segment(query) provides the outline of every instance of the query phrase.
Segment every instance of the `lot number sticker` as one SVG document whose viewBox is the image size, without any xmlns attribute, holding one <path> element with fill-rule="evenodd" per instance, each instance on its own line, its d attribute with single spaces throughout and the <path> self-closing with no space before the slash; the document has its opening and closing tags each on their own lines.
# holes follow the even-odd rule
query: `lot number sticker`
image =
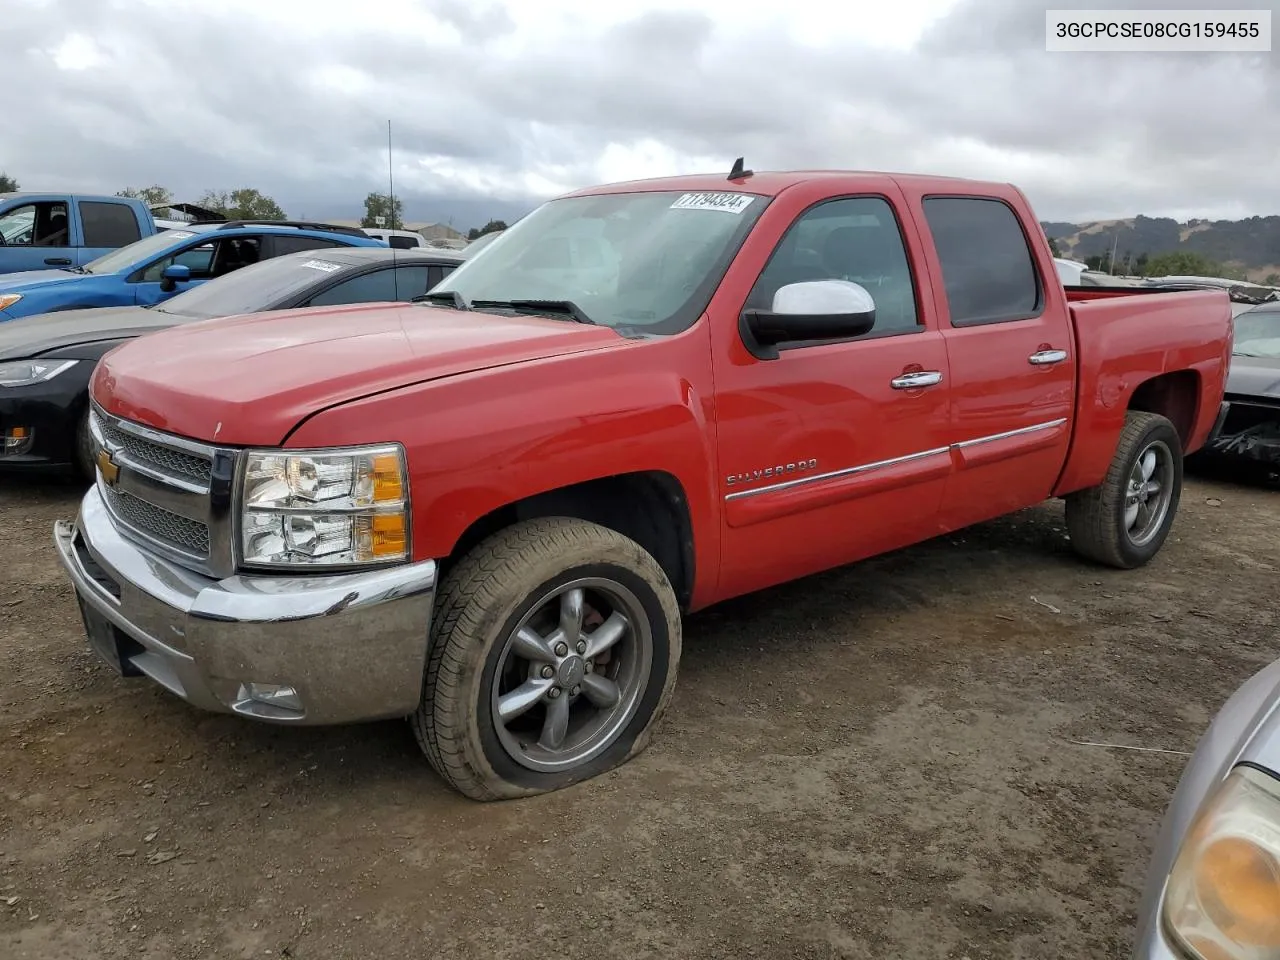
<svg viewBox="0 0 1280 960">
<path fill-rule="evenodd" d="M 185 231 L 169 230 L 165 232 L 168 238 L 180 240 L 189 238 L 196 235 L 194 233 Z"/>
<path fill-rule="evenodd" d="M 671 205 L 671 209 L 706 210 L 722 211 L 738 215 L 752 203 L 754 197 L 746 194 L 727 192 L 722 193 L 712 192 L 684 194 Z"/>
<path fill-rule="evenodd" d="M 321 260 L 311 259 L 303 263 L 302 266 L 322 271 L 327 273 L 341 269 L 341 265 Z"/>
</svg>

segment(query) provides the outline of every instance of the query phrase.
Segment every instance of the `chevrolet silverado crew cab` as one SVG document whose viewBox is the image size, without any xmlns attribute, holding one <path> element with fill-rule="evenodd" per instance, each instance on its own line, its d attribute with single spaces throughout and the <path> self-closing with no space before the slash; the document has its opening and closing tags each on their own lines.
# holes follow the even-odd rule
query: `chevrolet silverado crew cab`
<svg viewBox="0 0 1280 960">
<path fill-rule="evenodd" d="M 733 172 L 589 187 L 541 205 L 416 303 L 311 308 L 188 324 L 126 343 L 103 357 L 90 383 L 97 475 L 75 521 L 56 525 L 56 546 L 77 592 L 90 644 L 123 675 L 145 675 L 196 706 L 284 724 L 329 724 L 407 716 L 431 765 L 460 792 L 483 801 L 545 792 L 600 774 L 642 751 L 671 697 L 682 647 L 681 613 L 972 525 L 1055 497 L 1064 498 L 1071 543 L 1085 559 L 1123 569 L 1147 563 L 1166 541 L 1178 507 L 1184 453 L 1200 448 L 1219 414 L 1231 345 L 1227 293 L 1064 288 L 1029 202 L 1014 186 L 931 177 L 833 172 L 759 173 Z"/>
</svg>

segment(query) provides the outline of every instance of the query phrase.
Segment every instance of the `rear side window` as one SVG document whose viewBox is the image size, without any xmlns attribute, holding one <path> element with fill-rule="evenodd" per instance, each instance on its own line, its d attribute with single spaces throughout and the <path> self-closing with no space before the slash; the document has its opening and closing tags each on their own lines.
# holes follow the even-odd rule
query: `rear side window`
<svg viewBox="0 0 1280 960">
<path fill-rule="evenodd" d="M 393 270 L 389 266 L 342 282 L 312 298 L 308 306 L 338 305 L 371 302 L 406 301 L 412 297 L 422 295 L 427 289 L 427 266 L 401 266 Z"/>
<path fill-rule="evenodd" d="M 393 248 L 402 249 L 411 249 L 420 246 L 418 239 L 416 237 L 392 235 L 387 238 L 388 245 Z"/>
<path fill-rule="evenodd" d="M 1038 314 L 1042 304 L 1042 290 L 1025 234 L 1014 211 L 1001 200 L 977 198 L 934 197 L 923 200 L 923 208 L 942 268 L 943 280 L 953 327 L 1030 318 Z"/>
<path fill-rule="evenodd" d="M 121 247 L 139 240 L 141 236 L 137 218 L 132 208 L 123 204 L 106 202 L 80 201 L 78 205 L 84 233 L 84 247 Z"/>
<path fill-rule="evenodd" d="M 284 255 L 307 250 L 330 248 L 338 247 L 343 245 L 331 240 L 308 236 L 289 236 L 275 235 L 273 239 L 275 255 Z"/>
</svg>

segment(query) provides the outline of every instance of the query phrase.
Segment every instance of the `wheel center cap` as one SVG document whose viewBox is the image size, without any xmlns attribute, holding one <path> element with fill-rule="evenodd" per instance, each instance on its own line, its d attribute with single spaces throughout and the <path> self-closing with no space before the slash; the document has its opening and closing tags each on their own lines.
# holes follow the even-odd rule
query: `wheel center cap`
<svg viewBox="0 0 1280 960">
<path fill-rule="evenodd" d="M 563 660 L 559 665 L 557 672 L 558 680 L 562 686 L 571 687 L 578 685 L 582 680 L 585 674 L 585 667 L 583 659 L 576 655 L 571 655 Z"/>
</svg>

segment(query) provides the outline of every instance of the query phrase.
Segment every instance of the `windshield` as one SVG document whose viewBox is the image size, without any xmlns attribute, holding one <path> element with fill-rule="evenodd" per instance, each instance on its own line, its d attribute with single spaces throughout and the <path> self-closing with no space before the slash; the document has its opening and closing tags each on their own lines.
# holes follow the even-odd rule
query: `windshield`
<svg viewBox="0 0 1280 960">
<path fill-rule="evenodd" d="M 1233 346 L 1233 354 L 1268 359 L 1280 359 L 1280 309 L 1255 309 L 1235 317 L 1235 326 Z"/>
<path fill-rule="evenodd" d="M 249 313 L 265 310 L 344 269 L 344 265 L 326 260 L 315 251 L 302 251 L 248 265 L 175 296 L 154 309 L 161 312 L 203 319 Z"/>
<path fill-rule="evenodd" d="M 653 334 L 673 334 L 690 326 L 705 307 L 734 254 L 768 202 L 766 197 L 738 192 L 675 192 L 622 193 L 563 198 L 545 203 L 489 243 L 483 255 L 469 259 L 433 289 L 432 295 L 457 291 L 467 302 L 524 300 L 570 301 L 593 323 Z"/>
<path fill-rule="evenodd" d="M 114 250 L 84 265 L 85 272 L 97 274 L 112 274 L 131 269 L 149 258 L 190 237 L 196 236 L 198 231 L 187 229 L 181 230 L 171 229 L 150 236 Z"/>
</svg>

